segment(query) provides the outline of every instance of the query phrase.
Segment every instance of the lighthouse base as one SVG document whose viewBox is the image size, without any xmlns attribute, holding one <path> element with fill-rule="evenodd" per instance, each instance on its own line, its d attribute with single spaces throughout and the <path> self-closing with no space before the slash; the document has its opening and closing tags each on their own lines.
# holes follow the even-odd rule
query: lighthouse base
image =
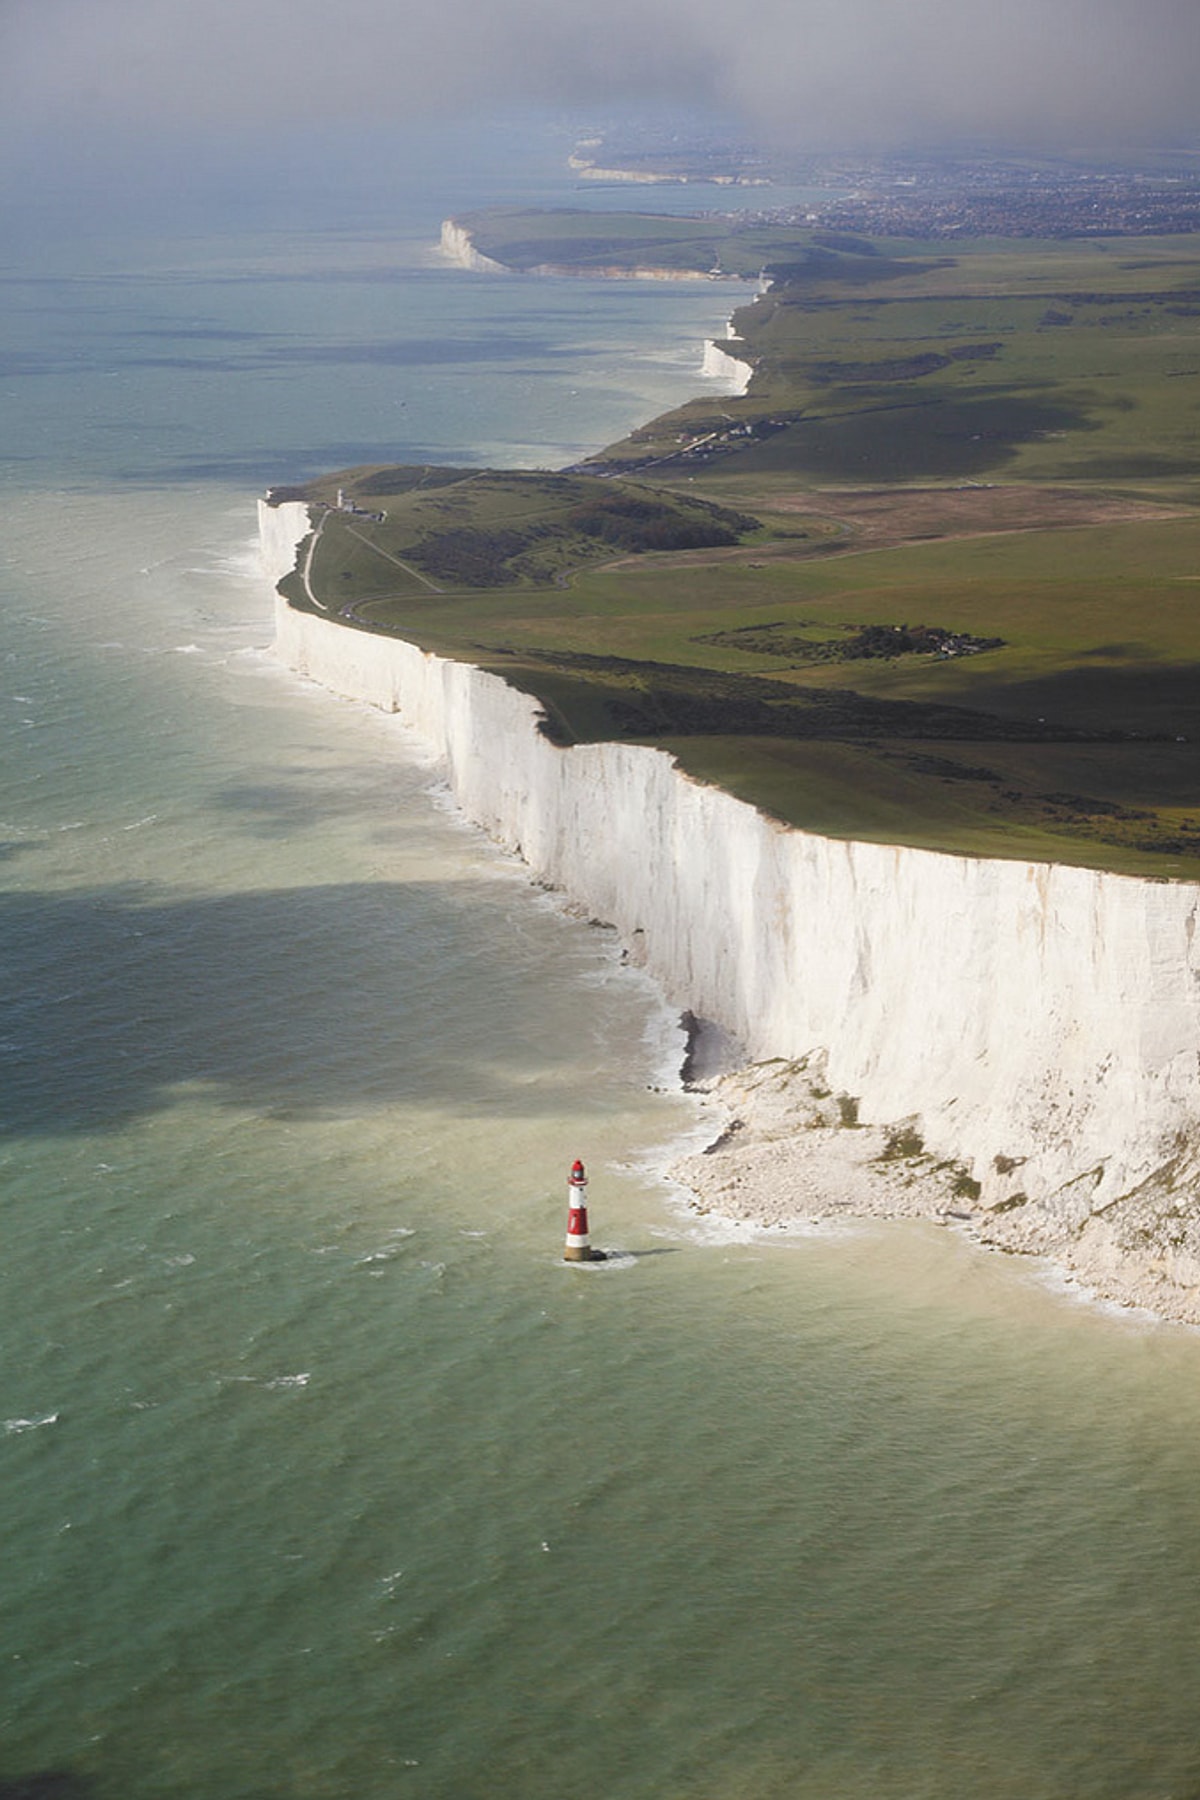
<svg viewBox="0 0 1200 1800">
<path fill-rule="evenodd" d="M 601 1262 L 607 1260 L 606 1253 L 586 1245 L 573 1245 L 569 1244 L 564 1248 L 563 1261 L 576 1263 L 585 1262 Z"/>
</svg>

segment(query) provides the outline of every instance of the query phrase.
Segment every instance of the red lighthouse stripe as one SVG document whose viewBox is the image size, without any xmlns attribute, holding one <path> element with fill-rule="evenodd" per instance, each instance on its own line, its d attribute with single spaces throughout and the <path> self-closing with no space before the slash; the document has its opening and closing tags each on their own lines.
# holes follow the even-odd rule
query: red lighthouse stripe
<svg viewBox="0 0 1200 1800">
<path fill-rule="evenodd" d="M 570 1236 L 588 1236 L 588 1229 L 587 1211 L 585 1206 L 573 1207 L 569 1208 L 567 1231 Z"/>
</svg>

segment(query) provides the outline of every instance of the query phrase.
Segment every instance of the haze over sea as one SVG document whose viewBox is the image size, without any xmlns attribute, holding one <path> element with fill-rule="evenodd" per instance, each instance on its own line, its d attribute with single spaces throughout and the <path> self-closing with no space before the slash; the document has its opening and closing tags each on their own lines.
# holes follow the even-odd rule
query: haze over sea
<svg viewBox="0 0 1200 1800">
<path fill-rule="evenodd" d="M 1196 1671 L 1200 1649 L 1200 1337 L 1088 1306 L 1034 1266 L 983 1256 L 948 1230 L 875 1226 L 759 1240 L 687 1215 L 653 1173 L 666 1144 L 699 1128 L 694 1104 L 674 1088 L 678 1022 L 604 931 L 569 918 L 451 812 L 400 725 L 299 684 L 268 659 L 270 596 L 253 560 L 253 500 L 266 484 L 370 459 L 555 464 L 598 446 L 697 387 L 702 342 L 729 310 L 727 289 L 471 278 L 428 261 L 441 216 L 488 201 L 614 206 L 627 194 L 572 188 L 562 164 L 570 136 L 539 130 L 397 146 L 378 190 L 312 186 L 303 206 L 263 185 L 222 211 L 130 218 L 124 238 L 88 233 L 84 212 L 15 220 L 22 261 L 3 267 L 2 799 L 0 1518 L 5 1546 L 0 1800 L 946 1800 L 1193 1800 L 1200 1790 Z M 566 1169 L 576 1154 L 589 1162 L 594 1239 L 628 1254 L 591 1270 L 561 1264 Z M 712 205 L 711 190 L 673 190 L 655 205 Z"/>
</svg>

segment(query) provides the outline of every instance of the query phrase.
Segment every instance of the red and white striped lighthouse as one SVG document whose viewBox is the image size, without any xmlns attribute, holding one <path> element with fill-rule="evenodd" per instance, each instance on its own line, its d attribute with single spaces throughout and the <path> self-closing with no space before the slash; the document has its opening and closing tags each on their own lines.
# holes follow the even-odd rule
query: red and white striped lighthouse
<svg viewBox="0 0 1200 1800">
<path fill-rule="evenodd" d="M 590 1245 L 587 1209 L 587 1179 L 582 1160 L 576 1159 L 571 1168 L 568 1185 L 568 1219 L 564 1255 L 564 1260 L 571 1262 L 585 1262 L 595 1259 Z"/>
</svg>

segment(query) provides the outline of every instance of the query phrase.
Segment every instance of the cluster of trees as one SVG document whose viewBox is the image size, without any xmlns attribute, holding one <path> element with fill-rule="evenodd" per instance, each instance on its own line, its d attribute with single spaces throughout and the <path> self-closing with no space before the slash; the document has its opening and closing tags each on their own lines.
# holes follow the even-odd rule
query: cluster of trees
<svg viewBox="0 0 1200 1800">
<path fill-rule="evenodd" d="M 828 654 L 831 660 L 852 660 L 893 657 L 910 654 L 963 655 L 1001 647 L 1004 641 L 999 638 L 981 638 L 965 633 L 956 633 L 940 627 L 876 624 L 864 626 L 849 638 L 815 646 L 817 650 Z"/>
</svg>

